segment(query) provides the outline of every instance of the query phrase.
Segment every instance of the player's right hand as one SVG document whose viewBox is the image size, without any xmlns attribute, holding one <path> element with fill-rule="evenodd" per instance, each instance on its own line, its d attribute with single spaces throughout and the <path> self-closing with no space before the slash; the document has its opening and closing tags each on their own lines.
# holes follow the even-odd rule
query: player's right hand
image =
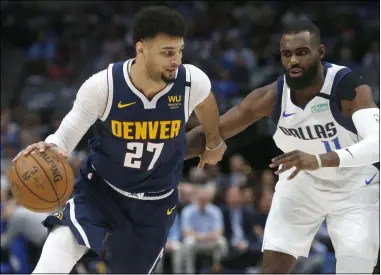
<svg viewBox="0 0 381 275">
<path fill-rule="evenodd" d="M 198 168 L 201 169 L 205 166 L 206 163 L 213 165 L 217 164 L 222 158 L 227 148 L 226 142 L 222 140 L 220 145 L 216 148 L 211 150 L 206 148 L 204 152 L 200 157 L 200 162 L 199 160 Z"/>
<path fill-rule="evenodd" d="M 35 143 L 30 145 L 25 149 L 19 152 L 17 156 L 11 161 L 14 163 L 15 163 L 17 159 L 21 157 L 23 155 L 25 156 L 31 153 L 32 151 L 37 150 L 40 152 L 44 152 L 45 150 L 50 148 L 54 149 L 57 153 L 66 158 L 68 157 L 67 152 L 66 152 L 58 147 L 54 144 L 41 141 L 42 142 Z"/>
</svg>

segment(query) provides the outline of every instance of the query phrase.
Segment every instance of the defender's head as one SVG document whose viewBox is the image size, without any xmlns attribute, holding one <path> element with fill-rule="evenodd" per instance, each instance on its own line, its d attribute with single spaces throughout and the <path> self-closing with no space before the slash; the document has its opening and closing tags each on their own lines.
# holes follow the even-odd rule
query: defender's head
<svg viewBox="0 0 381 275">
<path fill-rule="evenodd" d="M 148 76 L 157 81 L 161 79 L 168 83 L 174 79 L 177 67 L 181 64 L 182 54 L 184 46 L 184 38 L 186 30 L 186 26 L 184 20 L 180 14 L 176 11 L 167 7 L 159 6 L 155 6 L 142 9 L 137 15 L 134 20 L 132 33 L 133 39 L 136 49 L 137 58 L 144 60 Z"/>
<path fill-rule="evenodd" d="M 318 73 L 318 69 L 325 54 L 325 48 L 320 41 L 320 32 L 318 27 L 310 21 L 297 21 L 288 25 L 284 28 L 280 42 L 280 48 L 282 63 L 286 70 L 286 82 L 291 89 L 304 89 L 311 85 Z"/>
</svg>

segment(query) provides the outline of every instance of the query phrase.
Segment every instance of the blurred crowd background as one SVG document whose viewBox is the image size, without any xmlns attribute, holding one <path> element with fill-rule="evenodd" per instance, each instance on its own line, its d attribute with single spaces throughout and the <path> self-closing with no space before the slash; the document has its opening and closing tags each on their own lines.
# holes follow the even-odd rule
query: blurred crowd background
<svg viewBox="0 0 381 275">
<path fill-rule="evenodd" d="M 198 66 L 208 74 L 212 82 L 212 89 L 217 97 L 221 113 L 237 103 L 253 89 L 274 81 L 283 71 L 279 56 L 279 42 L 281 26 L 296 19 L 310 19 L 319 26 L 327 52 L 327 61 L 362 71 L 373 91 L 375 101 L 379 105 L 380 58 L 379 33 L 379 2 L 298 2 L 280 1 L 276 2 L 190 1 L 143 2 L 83 1 L 1 1 L 1 40 L 2 44 L 1 67 L 1 273 L 30 273 L 37 261 L 47 233 L 40 223 L 47 215 L 30 212 L 17 205 L 11 197 L 7 177 L 12 159 L 22 147 L 41 140 L 57 129 L 63 117 L 70 109 L 81 84 L 93 74 L 105 68 L 107 64 L 134 57 L 135 51 L 131 36 L 131 24 L 133 16 L 141 7 L 154 4 L 165 4 L 176 8 L 186 19 L 189 27 L 183 61 Z M 228 142 L 229 148 L 225 158 L 218 166 L 209 166 L 201 171 L 196 169 L 197 159 L 185 161 L 184 175 L 179 190 L 181 204 L 175 224 L 171 230 L 163 259 L 158 266 L 157 273 L 209 273 L 213 272 L 236 273 L 257 273 L 260 267 L 263 230 L 270 207 L 277 177 L 267 168 L 271 158 L 280 153 L 271 139 L 275 126 L 265 118 Z M 313 243 L 308 259 L 299 259 L 293 273 L 332 273 L 336 269 L 333 249 L 324 223 Z M 72 273 L 106 273 L 108 268 L 101 260 L 85 258 L 73 269 Z M 87 135 L 68 159 L 76 172 L 87 149 Z M 186 237 L 189 230 L 199 234 L 199 238 L 213 240 L 213 245 L 203 245 Z M 186 126 L 190 129 L 199 124 L 194 116 Z"/>
</svg>

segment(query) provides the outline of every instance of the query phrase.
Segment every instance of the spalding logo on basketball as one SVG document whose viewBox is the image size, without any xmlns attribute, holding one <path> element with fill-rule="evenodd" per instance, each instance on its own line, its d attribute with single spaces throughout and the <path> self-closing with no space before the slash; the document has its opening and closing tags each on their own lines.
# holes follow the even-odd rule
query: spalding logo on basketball
<svg viewBox="0 0 381 275">
<path fill-rule="evenodd" d="M 61 156 L 53 149 L 48 149 L 43 152 L 35 151 L 26 156 L 21 156 L 12 167 L 10 175 L 11 189 L 13 195 L 19 204 L 32 211 L 37 212 L 51 212 L 64 205 L 69 198 L 73 190 L 74 180 L 73 172 L 66 159 Z"/>
</svg>

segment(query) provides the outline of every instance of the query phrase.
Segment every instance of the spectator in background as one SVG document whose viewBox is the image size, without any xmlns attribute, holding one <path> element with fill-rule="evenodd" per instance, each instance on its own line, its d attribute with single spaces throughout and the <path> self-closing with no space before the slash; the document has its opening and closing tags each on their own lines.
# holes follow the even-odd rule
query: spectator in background
<svg viewBox="0 0 381 275">
<path fill-rule="evenodd" d="M 45 213 L 36 213 L 19 206 L 13 198 L 9 198 L 1 207 L 1 222 L 6 224 L 6 229 L 1 231 L 1 251 L 8 250 L 9 256 L 9 263 L 14 273 L 31 273 L 38 260 L 38 254 L 39 256 L 48 233 L 46 228 L 42 226 L 42 221 L 49 215 Z"/>
<path fill-rule="evenodd" d="M 230 172 L 228 181 L 230 186 L 230 184 L 234 185 L 243 186 L 247 181 L 247 176 L 245 173 L 245 168 L 246 162 L 242 155 L 236 154 L 229 159 L 229 164 Z"/>
<path fill-rule="evenodd" d="M 366 53 L 363 58 L 362 63 L 361 65 L 367 80 L 371 86 L 375 102 L 379 107 L 380 105 L 380 45 L 378 40 L 374 40 L 371 44 L 370 48 Z"/>
<path fill-rule="evenodd" d="M 338 63 L 339 64 L 342 66 L 345 66 L 353 70 L 357 70 L 359 67 L 358 63 L 353 60 L 353 58 L 352 51 L 350 47 L 343 47 L 340 51 L 340 59 Z"/>
<path fill-rule="evenodd" d="M 28 70 L 28 74 L 40 74 L 44 73 L 52 62 L 56 55 L 56 50 L 57 52 L 56 45 L 54 39 L 48 36 L 46 31 L 42 30 L 38 32 L 36 41 L 31 45 L 28 51 L 27 56 L 29 65 Z"/>
<path fill-rule="evenodd" d="M 267 188 L 272 191 L 275 191 L 276 177 L 271 169 L 267 169 L 263 171 L 261 175 L 261 187 L 263 188 Z"/>
<path fill-rule="evenodd" d="M 160 260 L 156 269 L 156 273 L 163 273 L 163 269 L 164 259 L 167 256 L 171 256 L 172 266 L 172 273 L 177 274 L 182 274 L 182 263 L 183 265 L 182 256 L 183 256 L 182 251 L 181 234 L 180 219 L 178 213 L 175 219 L 175 221 L 168 234 L 167 244 L 165 245 L 164 254 L 161 260 Z"/>
<path fill-rule="evenodd" d="M 98 71 L 103 70 L 110 63 L 114 62 L 115 57 L 121 53 L 124 47 L 124 43 L 122 37 L 119 32 L 119 28 L 116 24 L 111 24 L 107 26 L 107 31 L 106 36 L 101 43 L 101 52 L 99 58 L 96 62 L 95 66 L 95 70 Z"/>
<path fill-rule="evenodd" d="M 233 81 L 235 81 L 236 82 L 239 89 L 240 94 L 246 95 L 247 91 L 247 83 L 249 83 L 250 70 L 248 68 L 245 62 L 245 57 L 241 54 L 237 54 L 235 61 L 234 66 L 231 72 L 231 76 Z"/>
<path fill-rule="evenodd" d="M 54 41 L 55 40 L 50 37 L 48 37 L 47 32 L 42 30 L 38 33 L 36 41 L 33 43 L 29 49 L 28 54 L 27 56 L 29 60 L 38 61 L 43 61 L 49 63 L 51 63 L 54 58 L 55 58 L 56 54 L 56 46 Z"/>
<path fill-rule="evenodd" d="M 225 236 L 229 244 L 229 254 L 224 261 L 224 267 L 243 270 L 247 267 L 254 266 L 259 262 L 261 253 L 261 245 L 253 231 L 253 224 L 254 208 L 249 206 L 245 206 L 243 202 L 243 196 L 242 191 L 237 185 L 231 185 L 226 191 L 225 196 L 226 206 L 222 207 L 222 211 L 224 219 L 224 228 Z"/>
<path fill-rule="evenodd" d="M 1 172 L 4 173 L 8 171 L 12 158 L 20 147 L 19 144 L 19 135 L 20 129 L 18 125 L 12 121 L 11 111 L 5 107 L 1 112 L 1 133 L 0 131 L 1 137 Z"/>
<path fill-rule="evenodd" d="M 198 185 L 200 184 L 202 185 L 206 183 L 207 179 L 207 174 L 205 170 L 204 169 L 200 169 L 196 166 L 194 166 L 190 168 L 188 172 L 188 178 L 190 182 L 190 183 Z"/>
<path fill-rule="evenodd" d="M 221 167 L 219 163 L 215 164 L 217 165 L 206 165 L 205 168 L 207 178 L 205 186 L 207 188 L 210 190 L 212 196 L 215 196 L 221 189 L 221 183 L 223 176 L 221 172 Z"/>
<path fill-rule="evenodd" d="M 243 204 L 248 207 L 254 207 L 255 203 L 255 193 L 252 187 L 248 186 L 244 186 L 242 191 L 243 199 Z"/>
<path fill-rule="evenodd" d="M 219 104 L 223 104 L 226 103 L 227 99 L 230 97 L 238 95 L 239 91 L 239 87 L 237 83 L 233 80 L 231 79 L 231 75 L 230 71 L 226 70 L 223 70 L 220 74 L 217 79 L 213 79 L 211 82 L 212 86 L 212 89 Z"/>
<path fill-rule="evenodd" d="M 182 213 L 183 209 L 188 205 L 190 205 L 193 201 L 196 193 L 195 186 L 189 183 L 182 182 L 179 186 L 179 202 L 178 213 Z"/>
<path fill-rule="evenodd" d="M 373 41 L 369 50 L 364 56 L 362 63 L 362 64 L 365 68 L 369 68 L 371 70 L 379 70 L 380 64 L 380 46 L 379 41 L 375 40 L 376 41 Z"/>
<path fill-rule="evenodd" d="M 42 137 L 44 132 L 44 128 L 45 128 L 38 113 L 36 112 L 28 112 L 28 113 L 22 122 L 20 126 L 21 130 L 20 131 L 20 148 L 25 148 L 30 144 L 38 142 Z"/>
<path fill-rule="evenodd" d="M 223 235 L 223 217 L 220 209 L 216 206 L 210 203 L 211 197 L 209 191 L 203 187 L 199 187 L 197 191 L 197 201 L 185 207 L 182 212 L 181 219 L 181 225 L 184 238 L 184 253 L 185 273 L 195 273 L 195 258 L 198 253 L 212 255 L 213 259 L 213 270 L 218 270 L 220 267 L 220 262 L 223 256 L 225 256 L 227 251 L 227 245 L 225 237 Z"/>
<path fill-rule="evenodd" d="M 244 39 L 240 37 L 235 37 L 233 43 L 232 41 L 233 47 L 225 51 L 224 56 L 225 59 L 232 64 L 235 64 L 238 60 L 240 57 L 240 61 L 244 63 L 245 64 L 247 69 L 250 71 L 254 70 L 257 64 L 257 58 L 255 54 L 252 50 L 253 49 L 247 48 L 244 44 Z"/>
<path fill-rule="evenodd" d="M 274 192 L 271 188 L 267 188 L 264 186 L 261 190 L 259 199 L 257 201 L 256 214 L 255 214 L 253 219 L 254 227 L 254 231 L 261 241 L 263 241 L 264 230 L 267 219 L 271 205 Z"/>
</svg>

